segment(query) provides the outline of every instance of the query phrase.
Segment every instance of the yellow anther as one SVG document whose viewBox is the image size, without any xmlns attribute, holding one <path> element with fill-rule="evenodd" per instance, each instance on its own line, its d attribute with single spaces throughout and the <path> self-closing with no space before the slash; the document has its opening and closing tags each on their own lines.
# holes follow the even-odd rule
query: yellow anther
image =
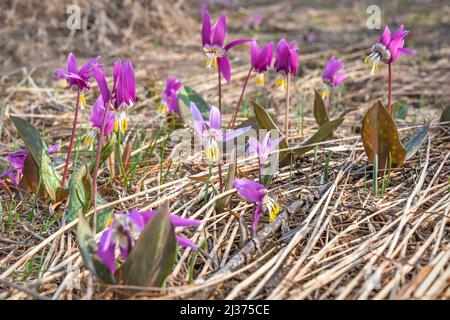
<svg viewBox="0 0 450 320">
<path fill-rule="evenodd" d="M 287 85 L 287 79 L 280 78 L 282 79 L 277 79 L 276 82 L 276 87 L 282 91 L 286 91 Z"/>
<path fill-rule="evenodd" d="M 260 73 L 258 73 L 256 77 L 256 83 L 257 85 L 263 87 L 265 83 L 264 74 Z"/>
<path fill-rule="evenodd" d="M 119 121 L 116 119 L 114 123 L 114 132 L 117 133 L 119 129 Z"/>
<path fill-rule="evenodd" d="M 84 109 L 86 105 L 86 100 L 84 95 L 82 93 L 80 96 L 81 108 Z"/>
<path fill-rule="evenodd" d="M 276 217 L 279 213 L 280 212 L 280 208 L 278 204 L 278 203 L 275 202 L 273 205 L 272 209 L 269 214 L 269 219 L 271 223 Z"/>
<path fill-rule="evenodd" d="M 166 113 L 167 111 L 167 105 L 165 103 L 161 103 L 157 105 L 156 108 L 158 112 L 162 113 Z"/>
</svg>

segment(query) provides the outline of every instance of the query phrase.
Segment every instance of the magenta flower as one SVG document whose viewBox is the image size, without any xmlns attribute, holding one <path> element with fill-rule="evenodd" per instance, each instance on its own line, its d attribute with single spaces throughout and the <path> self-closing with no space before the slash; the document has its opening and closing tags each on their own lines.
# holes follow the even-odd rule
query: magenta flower
<svg viewBox="0 0 450 320">
<path fill-rule="evenodd" d="M 205 153 L 208 160 L 219 161 L 219 154 L 218 141 L 227 141 L 235 138 L 248 131 L 252 127 L 247 127 L 234 130 L 229 130 L 228 132 L 224 132 L 221 128 L 221 115 L 219 110 L 216 106 L 211 106 L 209 121 L 204 121 L 202 116 L 195 103 L 191 102 L 190 107 L 194 121 L 194 129 L 202 139 L 202 142 L 205 147 Z"/>
<path fill-rule="evenodd" d="M 263 72 L 267 71 L 270 67 L 272 62 L 273 48 L 273 43 L 271 42 L 266 44 L 262 50 L 259 47 L 256 41 L 253 41 L 251 48 L 251 63 L 252 67 L 257 73 L 256 79 L 256 83 L 260 86 L 264 86 L 264 74 Z"/>
<path fill-rule="evenodd" d="M 372 65 L 371 74 L 375 74 L 375 72 L 379 70 L 379 65 L 380 61 L 389 64 L 394 62 L 402 55 L 410 55 L 414 54 L 414 51 L 404 48 L 404 40 L 409 31 L 405 31 L 402 24 L 392 36 L 388 26 L 386 26 L 383 33 L 378 42 L 372 46 L 371 50 L 371 54 L 365 58 L 365 63 L 371 63 Z"/>
<path fill-rule="evenodd" d="M 134 70 L 131 62 L 129 60 L 122 63 L 120 59 L 116 59 L 114 66 L 114 78 L 112 91 L 109 90 L 104 74 L 98 68 L 94 67 L 93 72 L 103 99 L 104 105 L 107 106 L 111 103 L 116 111 L 114 127 L 114 131 L 124 133 L 128 127 L 128 121 L 125 113 L 133 106 L 136 100 L 135 89 L 135 79 Z"/>
<path fill-rule="evenodd" d="M 344 67 L 344 63 L 333 56 L 328 62 L 323 74 L 322 79 L 324 83 L 324 87 L 322 90 L 322 97 L 325 98 L 329 93 L 331 88 L 334 88 L 338 86 L 342 83 L 346 76 L 346 71 L 338 72 Z"/>
<path fill-rule="evenodd" d="M 258 156 L 260 166 L 264 166 L 270 154 L 274 149 L 284 138 L 283 136 L 271 141 L 270 132 L 267 132 L 264 138 L 262 143 L 257 139 L 253 137 L 249 137 L 248 142 L 249 146 L 247 149 L 247 156 L 255 152 Z"/>
<path fill-rule="evenodd" d="M 111 225 L 102 235 L 98 244 L 97 253 L 102 260 L 111 272 L 116 271 L 116 258 L 117 260 L 116 250 L 119 249 L 119 255 L 126 260 L 129 254 L 135 245 L 140 234 L 150 220 L 157 214 L 156 210 L 140 212 L 134 209 L 128 215 L 124 213 L 120 212 L 115 213 L 113 217 L 113 221 Z M 199 226 L 202 222 L 198 220 L 186 219 L 172 214 L 171 220 L 174 227 L 182 227 Z M 176 237 L 179 244 L 184 247 L 189 247 L 196 251 L 196 245 L 186 238 L 177 235 Z"/>
<path fill-rule="evenodd" d="M 94 144 L 95 139 L 100 132 L 102 127 L 102 122 L 105 110 L 105 106 L 104 105 L 102 96 L 99 96 L 96 101 L 93 107 L 90 119 L 90 123 L 92 127 L 91 131 L 86 135 L 84 142 L 85 145 L 90 151 Z M 108 111 L 105 128 L 104 136 L 109 136 L 112 131 L 113 131 L 115 122 L 115 118 L 112 112 Z"/>
<path fill-rule="evenodd" d="M 71 88 L 77 88 L 82 91 L 89 90 L 90 86 L 89 84 L 89 80 L 93 75 L 93 67 L 96 66 L 99 68 L 103 67 L 99 63 L 100 57 L 95 58 L 91 60 L 84 65 L 79 69 L 77 63 L 74 53 L 69 53 L 68 57 L 67 62 L 66 70 L 62 69 L 57 69 L 57 78 L 67 80 Z"/>
<path fill-rule="evenodd" d="M 278 43 L 276 49 L 276 57 L 274 66 L 276 71 L 282 74 L 282 77 L 276 81 L 276 87 L 284 91 L 287 89 L 287 80 L 285 77 L 289 74 L 294 76 L 297 74 L 298 60 L 298 50 L 296 47 L 296 41 L 292 41 L 288 44 L 285 39 L 281 39 Z"/>
<path fill-rule="evenodd" d="M 256 232 L 258 223 L 261 215 L 267 210 L 269 214 L 269 220 L 273 221 L 278 214 L 280 209 L 278 203 L 267 195 L 268 191 L 265 186 L 261 184 L 248 179 L 242 178 L 244 179 L 234 179 L 233 184 L 239 194 L 247 200 L 256 204 L 253 212 L 252 223 L 252 229 L 255 234 Z"/>
<path fill-rule="evenodd" d="M 182 83 L 174 77 L 166 77 L 166 84 L 164 89 L 162 93 L 161 106 L 160 111 L 166 111 L 170 113 L 174 113 L 178 114 L 178 95 L 177 97 L 178 92 L 182 86 Z"/>
<path fill-rule="evenodd" d="M 207 57 L 206 64 L 207 68 L 218 67 L 221 73 L 229 84 L 231 81 L 231 75 L 230 62 L 228 58 L 225 54 L 233 47 L 252 41 L 252 39 L 238 39 L 230 42 L 226 45 L 224 45 L 226 34 L 226 16 L 223 12 L 213 27 L 211 24 L 211 18 L 208 11 L 204 9 L 202 16 L 202 46 Z"/>
</svg>

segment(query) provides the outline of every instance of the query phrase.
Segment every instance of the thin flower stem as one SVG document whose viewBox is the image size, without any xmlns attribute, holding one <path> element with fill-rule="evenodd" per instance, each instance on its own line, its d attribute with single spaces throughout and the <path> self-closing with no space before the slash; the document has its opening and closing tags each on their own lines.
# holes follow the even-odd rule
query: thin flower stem
<svg viewBox="0 0 450 320">
<path fill-rule="evenodd" d="M 391 116 L 391 107 L 392 89 L 392 67 L 390 62 L 388 65 L 389 78 L 388 83 L 388 111 Z"/>
<path fill-rule="evenodd" d="M 253 70 L 253 67 L 251 67 L 245 80 L 243 86 L 241 94 L 237 104 L 236 110 L 232 120 L 231 127 L 232 131 L 233 130 L 235 129 L 235 123 L 237 116 L 239 113 L 241 105 L 245 91 L 247 84 Z"/>
<path fill-rule="evenodd" d="M 289 134 L 288 129 L 289 131 L 289 121 L 290 103 L 289 99 L 290 87 L 290 75 L 288 72 L 287 76 L 287 80 L 286 97 L 286 104 L 285 123 L 285 141 L 288 142 Z"/>
<path fill-rule="evenodd" d="M 221 77 L 220 68 L 218 68 L 218 107 L 220 112 L 222 111 L 221 104 L 222 106 L 221 99 Z M 219 182 L 219 192 L 221 193 L 223 189 L 223 187 L 222 168 L 220 163 L 218 163 Z"/>
<path fill-rule="evenodd" d="M 81 91 L 82 90 L 78 89 L 77 96 L 75 112 L 73 122 L 72 132 L 71 135 L 65 164 L 63 173 L 61 181 L 61 187 L 64 187 L 67 177 L 68 173 L 68 169 L 72 154 L 72 151 L 76 133 L 77 127 L 77 122 L 78 116 Z"/>
<path fill-rule="evenodd" d="M 332 86 L 331 88 L 330 86 L 330 90 L 328 102 L 328 115 L 330 115 L 332 110 L 332 100 L 334 91 Z"/>
<path fill-rule="evenodd" d="M 97 180 L 101 150 L 102 146 L 104 133 L 106 125 L 107 116 L 109 107 L 109 102 L 108 102 L 105 107 L 104 113 L 103 116 L 102 125 L 100 133 L 98 137 L 98 142 L 96 156 L 94 165 L 93 176 L 93 206 L 94 210 L 93 215 L 93 227 L 92 227 L 94 232 L 96 231 L 97 217 Z"/>
</svg>

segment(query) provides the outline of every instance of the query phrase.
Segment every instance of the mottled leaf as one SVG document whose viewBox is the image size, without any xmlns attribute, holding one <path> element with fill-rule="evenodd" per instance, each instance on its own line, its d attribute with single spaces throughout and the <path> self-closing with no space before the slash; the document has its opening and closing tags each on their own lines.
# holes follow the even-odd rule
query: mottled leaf
<svg viewBox="0 0 450 320">
<path fill-rule="evenodd" d="M 96 241 L 91 228 L 84 215 L 80 211 L 79 217 L 79 221 L 77 225 L 77 240 L 79 249 L 85 265 L 87 269 L 91 271 L 98 279 L 105 283 L 110 284 L 114 284 L 115 282 L 114 276 L 108 269 L 99 257 L 98 257 L 96 249 Z"/>
<path fill-rule="evenodd" d="M 325 107 L 324 102 L 321 96 L 317 90 L 314 90 L 315 94 L 314 105 L 314 116 L 316 121 L 319 126 L 321 126 L 327 122 L 329 121 L 329 119 L 326 108 Z"/>
<path fill-rule="evenodd" d="M 406 150 L 406 155 L 405 160 L 409 159 L 415 154 L 422 144 L 427 136 L 428 133 L 430 128 L 430 123 L 426 123 L 415 131 L 407 140 L 404 144 L 404 146 Z"/>
<path fill-rule="evenodd" d="M 406 156 L 406 148 L 401 144 L 396 126 L 394 122 L 382 103 L 378 100 L 367 112 L 363 120 L 361 136 L 366 153 L 370 162 L 373 162 L 375 153 L 378 155 L 378 159 L 379 169 L 383 169 L 389 164 L 389 155 L 391 158 L 392 167 L 397 167 L 402 165 Z"/>
<path fill-rule="evenodd" d="M 173 268 L 176 256 L 176 250 L 177 246 L 174 229 L 170 217 L 168 201 L 166 201 L 141 233 L 135 246 L 122 266 L 118 269 L 118 274 L 125 285 L 139 286 L 144 287 L 152 286 L 161 287 Z"/>
<path fill-rule="evenodd" d="M 30 152 L 39 168 L 40 175 L 42 179 L 42 184 L 46 192 L 53 201 L 58 201 L 58 190 L 60 187 L 61 176 L 55 171 L 53 167 L 45 145 L 38 132 L 32 125 L 23 119 L 15 116 L 10 116 L 10 117 L 25 145 L 27 150 Z"/>
</svg>

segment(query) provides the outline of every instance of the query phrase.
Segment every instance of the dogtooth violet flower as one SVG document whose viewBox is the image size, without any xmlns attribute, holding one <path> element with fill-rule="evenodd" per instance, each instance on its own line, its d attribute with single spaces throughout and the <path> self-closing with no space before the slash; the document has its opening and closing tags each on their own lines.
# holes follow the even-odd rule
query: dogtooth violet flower
<svg viewBox="0 0 450 320">
<path fill-rule="evenodd" d="M 233 47 L 252 41 L 252 39 L 240 39 L 234 40 L 225 45 L 224 44 L 226 33 L 226 14 L 223 12 L 213 27 L 211 24 L 211 17 L 207 9 L 202 12 L 202 45 L 207 58 L 206 61 L 206 66 L 209 68 L 216 68 L 218 67 L 221 73 L 228 83 L 230 83 L 231 79 L 230 61 L 225 54 Z"/>
<path fill-rule="evenodd" d="M 270 154 L 274 149 L 284 138 L 283 136 L 271 141 L 270 132 L 267 132 L 263 139 L 262 143 L 254 137 L 249 137 L 248 142 L 249 145 L 247 149 L 247 156 L 255 152 L 258 156 L 260 166 L 264 166 Z"/>
<path fill-rule="evenodd" d="M 102 96 L 99 96 L 94 104 L 90 118 L 90 123 L 92 127 L 91 131 L 87 134 L 84 140 L 84 145 L 90 150 L 92 149 L 95 141 L 96 136 L 100 133 L 102 125 L 103 115 L 104 117 L 105 108 Z M 109 136 L 111 132 L 112 132 L 114 128 L 115 118 L 112 112 L 108 111 L 105 128 L 104 136 Z"/>
<path fill-rule="evenodd" d="M 5 173 L 0 174 L 0 178 L 2 177 L 6 177 L 12 185 L 17 186 L 24 172 L 25 163 L 28 152 L 27 150 L 21 150 L 13 152 L 8 154 L 8 160 L 11 166 L 11 168 L 4 172 Z M 57 152 L 59 148 L 59 144 L 52 144 L 47 150 L 49 154 Z M 5 184 L 1 179 L 0 183 Z"/>
<path fill-rule="evenodd" d="M 365 63 L 369 63 L 372 65 L 371 72 L 372 75 L 379 71 L 379 65 L 380 61 L 389 64 L 394 62 L 402 55 L 410 55 L 414 54 L 414 51 L 404 48 L 404 40 L 409 31 L 405 30 L 402 24 L 392 35 L 388 26 L 386 26 L 383 33 L 380 38 L 378 42 L 372 46 L 371 53 L 364 59 Z"/>
<path fill-rule="evenodd" d="M 344 63 L 332 56 L 329 60 L 322 76 L 322 79 L 324 83 L 324 86 L 322 90 L 322 98 L 325 98 L 329 93 L 331 89 L 337 87 L 342 83 L 346 76 L 346 72 L 344 71 L 338 72 L 344 67 Z"/>
<path fill-rule="evenodd" d="M 269 43 L 264 46 L 263 49 L 260 49 L 256 41 L 253 41 L 251 48 L 251 64 L 253 68 L 257 73 L 256 78 L 256 83 L 260 86 L 264 86 L 264 72 L 267 71 L 270 66 L 272 61 L 273 49 L 273 43 Z"/>
<path fill-rule="evenodd" d="M 273 199 L 268 196 L 268 191 L 265 186 L 257 182 L 244 178 L 240 179 L 233 179 L 233 185 L 239 194 L 247 200 L 256 204 L 253 212 L 252 221 L 252 229 L 254 233 L 256 232 L 258 223 L 261 215 L 267 211 L 269 214 L 269 220 L 273 221 L 278 214 L 280 210 L 278 203 Z"/>
<path fill-rule="evenodd" d="M 278 43 L 276 48 L 275 57 L 275 61 L 274 65 L 276 72 L 280 73 L 281 77 L 276 80 L 276 87 L 283 91 L 287 90 L 287 80 L 286 78 L 289 73 L 294 76 L 297 74 L 298 58 L 298 50 L 296 47 L 297 44 L 296 41 L 292 41 L 288 44 L 285 39 L 281 39 Z"/>
<path fill-rule="evenodd" d="M 66 66 L 66 70 L 61 68 L 57 69 L 57 79 L 66 79 L 72 89 L 76 88 L 82 92 L 87 91 L 90 89 L 89 79 L 93 76 L 93 67 L 96 66 L 99 68 L 103 67 L 103 65 L 99 64 L 100 57 L 97 57 L 89 61 L 80 68 L 79 69 L 75 55 L 71 52 L 68 56 Z M 84 97 L 81 93 L 80 97 L 81 105 L 85 106 L 86 102 Z"/>
<path fill-rule="evenodd" d="M 247 127 L 234 130 L 228 130 L 228 132 L 224 132 L 221 128 L 221 115 L 219 109 L 211 105 L 209 121 L 204 121 L 202 116 L 195 103 L 191 102 L 190 107 L 193 117 L 195 130 L 202 139 L 202 142 L 205 147 L 205 154 L 208 160 L 219 161 L 219 153 L 218 142 L 231 140 L 250 130 L 251 127 Z"/>
<path fill-rule="evenodd" d="M 135 245 L 140 234 L 144 229 L 147 223 L 157 214 L 157 210 L 145 211 L 140 212 L 134 209 L 128 214 L 121 212 L 116 212 L 113 216 L 111 225 L 101 236 L 97 249 L 98 255 L 111 272 L 115 271 L 115 265 L 117 257 L 116 253 L 117 249 L 121 257 L 126 260 L 129 254 Z M 202 221 L 191 219 L 186 219 L 173 214 L 171 217 L 171 221 L 174 227 L 196 227 L 200 225 Z M 177 242 L 184 247 L 189 247 L 196 251 L 196 245 L 186 238 L 178 235 L 176 235 Z"/>
<path fill-rule="evenodd" d="M 162 96 L 161 102 L 158 109 L 161 112 L 178 113 L 178 95 L 177 97 L 178 92 L 182 86 L 182 83 L 174 77 L 166 77 L 166 82 L 165 87 L 161 94 Z"/>
<path fill-rule="evenodd" d="M 124 133 L 128 127 L 128 121 L 125 113 L 134 105 L 136 99 L 135 92 L 135 79 L 134 70 L 131 61 L 126 61 L 122 63 L 120 59 L 117 59 L 114 64 L 113 88 L 110 92 L 106 81 L 105 76 L 98 68 L 94 67 L 94 77 L 95 77 L 101 93 L 104 105 L 106 107 L 111 103 L 116 111 L 115 116 L 114 131 Z"/>
</svg>

